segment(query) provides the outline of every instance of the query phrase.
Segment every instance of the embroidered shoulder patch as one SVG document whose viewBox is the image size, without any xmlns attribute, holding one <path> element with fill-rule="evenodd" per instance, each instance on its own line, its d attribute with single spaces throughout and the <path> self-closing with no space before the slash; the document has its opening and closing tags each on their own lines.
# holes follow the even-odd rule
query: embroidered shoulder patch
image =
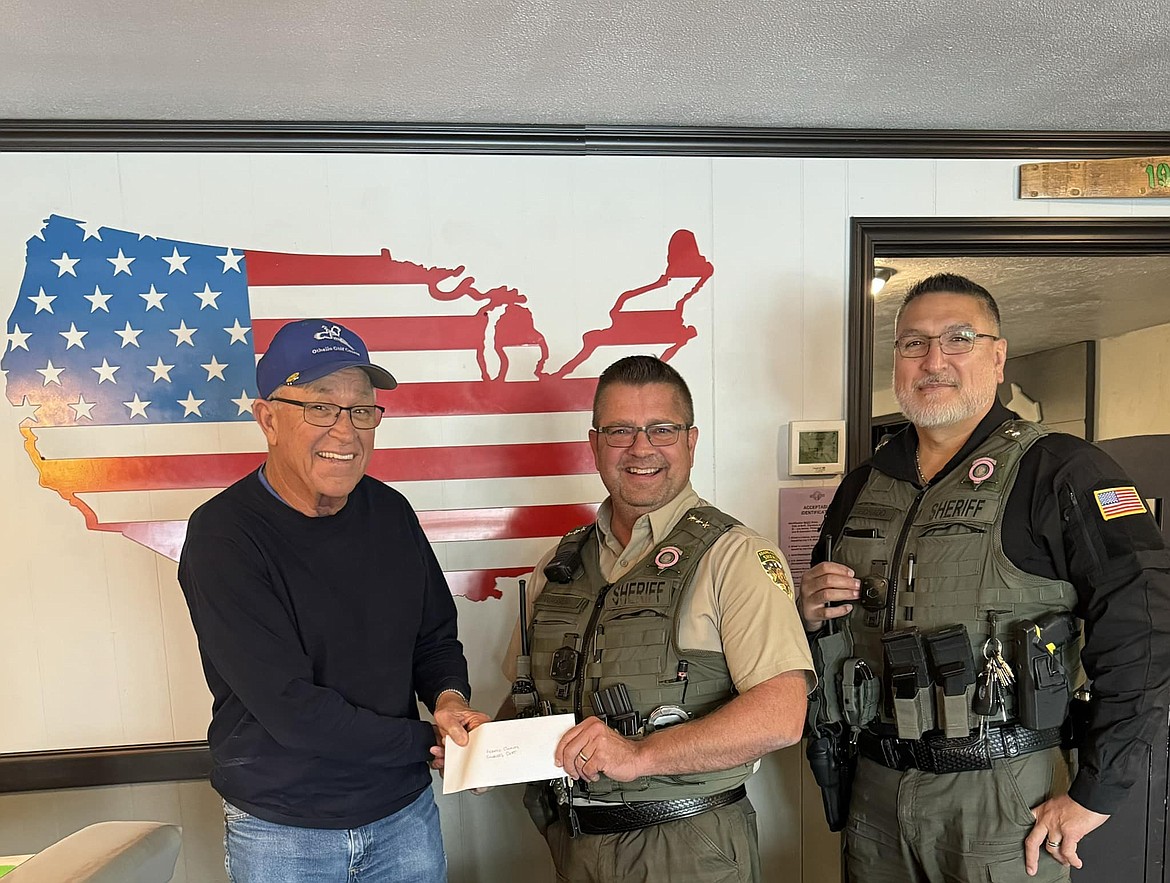
<svg viewBox="0 0 1170 883">
<path fill-rule="evenodd" d="M 1147 511 L 1143 501 L 1135 487 L 1118 487 L 1094 491 L 1094 496 L 1102 517 L 1106 521 L 1119 517 L 1143 513 Z"/>
<path fill-rule="evenodd" d="M 769 550 L 758 551 L 758 557 L 765 572 L 775 584 L 783 590 L 789 598 L 794 600 L 794 594 L 784 569 L 783 563 L 773 551 Z"/>
</svg>

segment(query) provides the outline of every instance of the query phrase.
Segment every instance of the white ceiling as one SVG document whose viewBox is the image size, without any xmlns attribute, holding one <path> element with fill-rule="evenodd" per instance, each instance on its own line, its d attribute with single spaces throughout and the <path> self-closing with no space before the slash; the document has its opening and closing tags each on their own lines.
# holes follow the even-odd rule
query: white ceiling
<svg viewBox="0 0 1170 883">
<path fill-rule="evenodd" d="M 756 0 L 597 0 L 586 5 L 542 0 L 385 0 L 256 2 L 252 1 L 0 0 L 0 118 L 428 123 L 782 127 L 787 128 L 1120 131 L 1170 132 L 1170 55 L 1165 44 L 1170 0 L 855 0 L 854 4 Z M 881 261 L 900 270 L 876 310 L 875 385 L 888 375 L 893 300 L 916 278 L 943 267 L 987 284 L 1003 304 L 1014 355 L 1170 321 L 1167 265 L 1095 258 L 1079 260 Z M 1123 295 L 1132 311 L 1102 310 L 1105 295 L 1113 305 Z"/>
<path fill-rule="evenodd" d="M 1081 130 L 1170 130 L 1170 82 L 1166 36 L 1170 0 L 968 0 L 858 0 L 848 3 L 672 0 L 598 0 L 590 3 L 484 0 L 357 0 L 347 3 L 294 0 L 279 2 L 75 0 L 3 0 L 0 4 L 0 118 L 264 120 L 485 123 L 715 125 L 829 128 Z"/>
</svg>

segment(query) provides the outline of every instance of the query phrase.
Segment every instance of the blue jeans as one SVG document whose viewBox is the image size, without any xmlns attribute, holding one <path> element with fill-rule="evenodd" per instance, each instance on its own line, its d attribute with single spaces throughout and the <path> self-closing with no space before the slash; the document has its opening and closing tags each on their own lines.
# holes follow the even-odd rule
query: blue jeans
<svg viewBox="0 0 1170 883">
<path fill-rule="evenodd" d="M 412 804 L 387 817 L 356 829 L 302 828 L 263 821 L 225 802 L 225 867 L 231 883 L 391 883 L 446 883 L 446 862 L 437 809 L 429 786 Z"/>
</svg>

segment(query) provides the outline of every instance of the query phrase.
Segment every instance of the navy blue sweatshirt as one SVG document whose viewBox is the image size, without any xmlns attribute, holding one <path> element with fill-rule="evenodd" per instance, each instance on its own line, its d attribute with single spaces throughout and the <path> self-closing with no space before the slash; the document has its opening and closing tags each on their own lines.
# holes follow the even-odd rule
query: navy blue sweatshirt
<svg viewBox="0 0 1170 883">
<path fill-rule="evenodd" d="M 190 610 L 213 703 L 208 739 L 213 760 L 212 785 L 228 802 L 264 820 L 302 827 L 351 828 L 383 818 L 411 803 L 430 784 L 429 749 L 435 742 L 432 724 L 419 720 L 415 696 L 431 708 L 439 692 L 450 687 L 470 696 L 466 662 L 458 639 L 454 602 L 432 550 L 410 505 L 399 492 L 365 476 L 336 515 L 308 518 L 277 499 L 253 472 L 199 508 L 191 517 L 178 575 Z"/>
</svg>

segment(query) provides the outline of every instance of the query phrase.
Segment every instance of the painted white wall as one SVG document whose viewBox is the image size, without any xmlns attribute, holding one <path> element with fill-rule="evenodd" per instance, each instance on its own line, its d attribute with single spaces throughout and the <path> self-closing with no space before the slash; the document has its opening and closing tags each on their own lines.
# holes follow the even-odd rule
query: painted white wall
<svg viewBox="0 0 1170 883">
<path fill-rule="evenodd" d="M 1170 323 L 1100 340 L 1098 344 L 1097 412 L 1098 436 L 1101 440 L 1138 435 L 1170 433 L 1170 357 Z"/>
<path fill-rule="evenodd" d="M 692 229 L 717 272 L 692 312 L 705 333 L 674 361 L 695 390 L 701 428 L 697 489 L 719 505 L 768 535 L 777 533 L 777 488 L 787 482 L 787 422 L 839 418 L 844 415 L 848 225 L 852 216 L 1170 215 L 1170 207 L 1155 201 L 1020 201 L 1015 198 L 1016 160 L 892 160 L 147 154 L 0 155 L 6 198 L 0 217 L 0 313 L 7 316 L 21 278 L 25 238 L 52 212 L 183 239 L 285 251 L 373 253 L 388 245 L 397 257 L 426 264 L 465 263 L 482 283 L 514 285 L 529 294 L 534 316 L 555 349 L 574 346 L 580 329 L 598 325 L 619 290 L 660 274 L 666 237 L 677 227 Z M 0 679 L 0 752 L 201 738 L 208 718 L 208 699 L 173 563 L 116 535 L 89 533 L 75 511 L 37 483 L 6 399 L 0 399 L 0 484 L 8 493 L 0 524 L 4 579 L 0 597 L 0 672 L 17 673 Z M 552 878 L 544 847 L 526 821 L 515 788 L 439 800 L 454 881 L 485 881 Z M 769 757 L 750 788 L 757 804 L 766 879 L 835 880 L 836 858 L 798 748 Z M 477 705 L 493 709 L 507 692 L 497 667 L 515 607 L 507 595 L 502 601 L 458 602 L 461 630 L 471 660 Z M 187 879 L 218 880 L 219 819 L 205 786 L 153 785 L 160 809 L 130 804 L 130 810 L 169 817 L 183 794 L 197 793 L 205 811 L 187 816 L 186 849 L 206 862 Z M 117 817 L 138 789 L 109 789 L 2 799 L 7 807 L 38 807 L 69 819 Z M 22 849 L 4 838 L 0 851 Z"/>
</svg>

